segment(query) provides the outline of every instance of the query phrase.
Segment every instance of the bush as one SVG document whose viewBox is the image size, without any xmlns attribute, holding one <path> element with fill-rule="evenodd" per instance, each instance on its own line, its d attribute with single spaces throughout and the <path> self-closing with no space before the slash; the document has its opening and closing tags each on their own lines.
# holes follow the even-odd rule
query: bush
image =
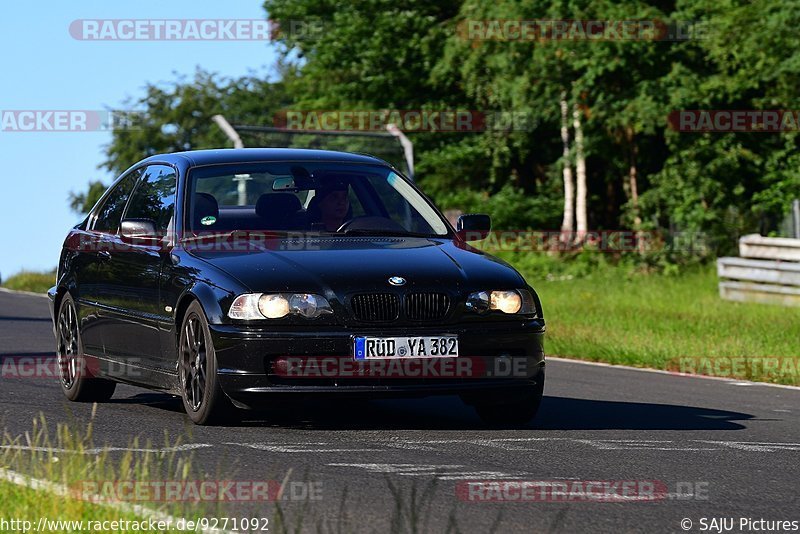
<svg viewBox="0 0 800 534">
<path fill-rule="evenodd" d="M 23 271 L 13 275 L 3 282 L 2 286 L 8 289 L 41 293 L 45 292 L 56 283 L 56 271 L 43 272 Z"/>
<path fill-rule="evenodd" d="M 560 227 L 561 207 L 560 200 L 538 195 L 530 195 L 510 184 L 505 184 L 495 195 L 487 192 L 465 189 L 436 195 L 435 199 L 440 209 L 459 209 L 466 213 L 486 213 L 492 216 L 492 228 L 500 230 L 555 229 Z"/>
</svg>

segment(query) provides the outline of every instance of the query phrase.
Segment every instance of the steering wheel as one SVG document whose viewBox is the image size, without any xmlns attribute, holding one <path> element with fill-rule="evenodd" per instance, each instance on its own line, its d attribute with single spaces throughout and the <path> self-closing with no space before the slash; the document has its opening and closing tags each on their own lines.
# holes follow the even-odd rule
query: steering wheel
<svg viewBox="0 0 800 534">
<path fill-rule="evenodd" d="M 405 232 L 406 230 L 402 225 L 386 217 L 374 216 L 359 216 L 344 222 L 338 229 L 337 232 L 345 233 L 350 230 L 379 230 Z"/>
</svg>

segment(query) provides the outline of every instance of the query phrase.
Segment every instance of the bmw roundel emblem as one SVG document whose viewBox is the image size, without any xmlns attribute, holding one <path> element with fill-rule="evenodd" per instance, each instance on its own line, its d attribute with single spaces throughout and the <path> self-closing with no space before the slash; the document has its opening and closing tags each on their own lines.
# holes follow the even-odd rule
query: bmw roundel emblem
<svg viewBox="0 0 800 534">
<path fill-rule="evenodd" d="M 388 280 L 391 285 L 396 286 L 400 286 L 405 285 L 406 281 L 403 277 L 395 276 L 391 276 Z"/>
</svg>

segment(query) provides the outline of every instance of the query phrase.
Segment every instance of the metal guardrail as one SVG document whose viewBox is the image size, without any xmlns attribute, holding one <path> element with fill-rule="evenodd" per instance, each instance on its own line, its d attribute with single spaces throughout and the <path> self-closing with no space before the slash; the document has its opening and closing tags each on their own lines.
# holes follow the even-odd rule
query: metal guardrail
<svg viewBox="0 0 800 534">
<path fill-rule="evenodd" d="M 718 275 L 720 279 L 719 288 L 721 298 L 734 301 L 766 303 L 788 306 L 800 306 L 800 239 L 778 238 L 770 238 L 757 235 L 747 235 L 739 239 L 740 257 L 728 257 L 718 259 L 717 264 Z"/>
</svg>

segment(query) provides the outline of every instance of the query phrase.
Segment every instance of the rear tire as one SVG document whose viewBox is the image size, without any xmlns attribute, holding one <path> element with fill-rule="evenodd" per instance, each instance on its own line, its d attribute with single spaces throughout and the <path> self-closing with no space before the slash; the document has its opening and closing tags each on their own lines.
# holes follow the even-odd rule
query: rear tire
<svg viewBox="0 0 800 534">
<path fill-rule="evenodd" d="M 484 423 L 493 426 L 509 425 L 514 426 L 522 426 L 534 419 L 539 409 L 544 391 L 544 370 L 542 369 L 538 380 L 521 398 L 508 402 L 476 402 L 474 407 L 478 415 Z"/>
<path fill-rule="evenodd" d="M 238 412 L 221 389 L 217 373 L 218 366 L 207 320 L 200 304 L 195 301 L 188 308 L 181 325 L 178 349 L 178 364 L 179 380 L 184 408 L 192 422 L 199 425 L 213 425 L 237 420 Z"/>
<path fill-rule="evenodd" d="M 76 306 L 71 295 L 66 294 L 60 304 L 56 322 L 57 362 L 60 374 L 60 383 L 63 393 L 70 401 L 79 402 L 106 402 L 113 396 L 116 386 L 116 382 L 96 377 L 91 374 L 84 354 Z"/>
</svg>

